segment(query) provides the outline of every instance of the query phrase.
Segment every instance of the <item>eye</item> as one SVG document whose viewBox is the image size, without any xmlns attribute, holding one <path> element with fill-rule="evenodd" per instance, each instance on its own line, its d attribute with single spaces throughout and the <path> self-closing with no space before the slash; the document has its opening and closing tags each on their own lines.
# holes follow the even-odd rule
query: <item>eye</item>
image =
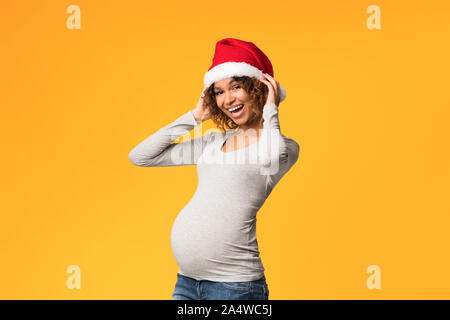
<svg viewBox="0 0 450 320">
<path fill-rule="evenodd" d="M 233 89 L 237 89 L 241 88 L 240 85 L 237 85 L 233 86 Z M 218 91 L 214 93 L 215 96 L 220 95 L 218 94 L 222 93 L 222 91 Z"/>
</svg>

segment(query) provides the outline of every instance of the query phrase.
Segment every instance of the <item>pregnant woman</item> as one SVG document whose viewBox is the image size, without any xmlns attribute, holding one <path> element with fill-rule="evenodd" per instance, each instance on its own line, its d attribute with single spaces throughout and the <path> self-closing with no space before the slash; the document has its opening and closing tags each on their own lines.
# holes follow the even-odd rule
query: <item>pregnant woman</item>
<svg viewBox="0 0 450 320">
<path fill-rule="evenodd" d="M 227 37 L 217 42 L 212 65 L 204 75 L 204 88 L 196 107 L 188 111 L 171 123 L 160 129 L 136 146 L 129 154 L 130 161 L 137 166 L 147 167 L 197 165 L 198 185 L 192 198 L 176 217 L 171 233 L 171 245 L 179 269 L 172 300 L 268 300 L 269 293 L 256 237 L 256 215 L 275 186 L 296 162 L 299 156 L 299 144 L 281 133 L 278 114 L 279 103 L 286 98 L 286 91 L 273 77 L 272 64 L 266 55 L 253 43 Z M 179 137 L 210 118 L 220 128 L 185 142 L 172 143 Z"/>
</svg>

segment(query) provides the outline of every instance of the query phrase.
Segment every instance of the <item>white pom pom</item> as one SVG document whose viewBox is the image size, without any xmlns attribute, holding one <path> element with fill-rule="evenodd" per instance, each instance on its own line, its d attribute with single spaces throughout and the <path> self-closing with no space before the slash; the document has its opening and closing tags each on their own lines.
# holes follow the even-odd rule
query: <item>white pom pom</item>
<svg viewBox="0 0 450 320">
<path fill-rule="evenodd" d="M 285 88 L 280 85 L 280 102 L 284 100 L 285 100 L 286 96 L 286 92 Z"/>
</svg>

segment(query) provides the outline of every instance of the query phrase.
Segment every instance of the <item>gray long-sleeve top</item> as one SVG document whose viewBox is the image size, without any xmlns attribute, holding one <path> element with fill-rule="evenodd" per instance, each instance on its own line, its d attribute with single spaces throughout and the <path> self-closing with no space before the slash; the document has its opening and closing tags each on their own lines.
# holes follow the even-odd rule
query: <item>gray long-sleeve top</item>
<svg viewBox="0 0 450 320">
<path fill-rule="evenodd" d="M 263 113 L 264 122 L 262 132 L 258 142 L 231 152 L 223 152 L 222 147 L 228 138 L 239 131 L 228 130 L 224 133 L 216 130 L 187 141 L 172 143 L 180 136 L 185 134 L 202 123 L 196 120 L 191 110 L 145 139 L 129 153 L 129 159 L 136 166 L 150 167 L 192 165 L 197 165 L 198 186 L 193 196 L 176 218 L 171 231 L 171 244 L 175 259 L 179 267 L 178 273 L 199 280 L 222 281 L 226 282 L 259 280 L 264 274 L 264 268 L 260 257 L 256 233 L 256 214 L 275 186 L 296 162 L 299 156 L 299 146 L 297 142 L 282 135 L 280 129 L 277 105 L 269 103 L 264 106 Z"/>
</svg>

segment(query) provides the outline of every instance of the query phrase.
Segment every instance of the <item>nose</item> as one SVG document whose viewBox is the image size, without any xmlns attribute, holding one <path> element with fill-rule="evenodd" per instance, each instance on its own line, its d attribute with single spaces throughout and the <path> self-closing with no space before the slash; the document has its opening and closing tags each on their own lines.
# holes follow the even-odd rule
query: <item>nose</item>
<svg viewBox="0 0 450 320">
<path fill-rule="evenodd" d="M 232 105 L 235 99 L 232 92 L 231 91 L 227 91 L 225 94 L 225 105 L 230 106 Z"/>
</svg>

